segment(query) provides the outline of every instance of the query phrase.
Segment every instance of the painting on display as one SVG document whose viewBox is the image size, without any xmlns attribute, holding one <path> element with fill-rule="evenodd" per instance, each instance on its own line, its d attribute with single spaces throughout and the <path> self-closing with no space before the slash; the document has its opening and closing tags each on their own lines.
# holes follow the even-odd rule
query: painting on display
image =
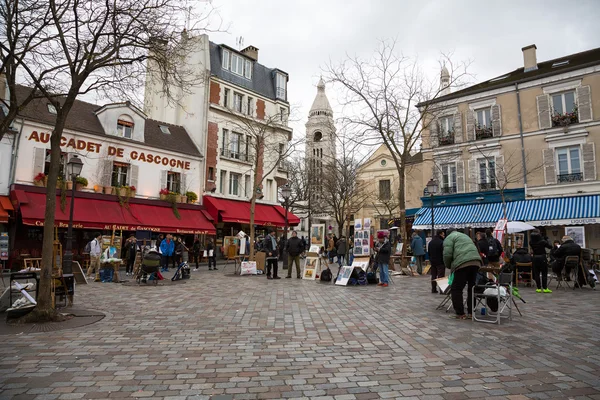
<svg viewBox="0 0 600 400">
<path fill-rule="evenodd" d="M 364 253 L 362 253 L 363 249 L 360 243 L 360 239 L 358 239 L 358 245 L 355 245 L 354 249 L 353 247 L 353 254 L 356 256 L 360 256 Z"/>
<path fill-rule="evenodd" d="M 353 266 L 342 266 L 339 272 L 339 274 L 335 282 L 336 285 L 339 285 L 346 286 L 349 280 L 351 275 L 354 268 Z"/>
<path fill-rule="evenodd" d="M 364 221 L 363 229 L 368 230 L 370 230 L 371 226 L 371 219 L 369 218 L 365 218 Z"/>
<path fill-rule="evenodd" d="M 317 245 L 311 245 L 309 251 L 309 253 L 316 253 L 318 254 L 320 250 L 320 247 Z"/>
<path fill-rule="evenodd" d="M 316 279 L 316 276 L 319 259 L 316 257 L 307 257 L 305 260 L 304 268 L 303 273 L 303 279 L 314 280 Z"/>
<path fill-rule="evenodd" d="M 362 220 L 360 219 L 355 219 L 355 221 L 354 226 L 355 230 L 362 230 Z"/>
<path fill-rule="evenodd" d="M 311 226 L 311 245 L 316 245 L 320 247 L 325 245 L 325 225 L 323 224 L 316 224 Z"/>
<path fill-rule="evenodd" d="M 585 228 L 582 226 L 568 226 L 566 227 L 565 228 L 565 234 L 573 239 L 574 242 L 583 248 L 585 248 Z"/>
<path fill-rule="evenodd" d="M 369 265 L 369 261 L 360 261 L 354 260 L 352 264 L 352 267 L 358 267 L 362 269 L 365 273 Z"/>
</svg>

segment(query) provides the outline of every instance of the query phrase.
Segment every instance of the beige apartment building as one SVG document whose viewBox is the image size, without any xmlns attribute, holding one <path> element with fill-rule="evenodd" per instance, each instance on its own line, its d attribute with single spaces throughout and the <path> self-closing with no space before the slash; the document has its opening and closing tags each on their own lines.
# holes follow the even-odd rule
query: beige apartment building
<svg viewBox="0 0 600 400">
<path fill-rule="evenodd" d="M 485 228 L 493 226 L 506 210 L 508 219 L 526 221 L 542 228 L 551 240 L 559 238 L 568 230 L 574 234 L 580 233 L 579 238 L 587 248 L 600 248 L 600 187 L 596 149 L 600 144 L 600 48 L 541 62 L 537 62 L 536 45 L 523 47 L 523 66 L 500 76 L 456 92 L 419 104 L 420 111 L 427 114 L 428 127 L 423 132 L 423 170 L 421 188 L 433 177 L 439 184 L 440 190 L 435 197 L 434 216 L 437 227 Z M 431 223 L 431 211 L 428 201 L 417 214 L 414 225 L 418 229 L 428 229 Z M 442 71 L 442 84 L 448 83 L 447 71 Z"/>
</svg>

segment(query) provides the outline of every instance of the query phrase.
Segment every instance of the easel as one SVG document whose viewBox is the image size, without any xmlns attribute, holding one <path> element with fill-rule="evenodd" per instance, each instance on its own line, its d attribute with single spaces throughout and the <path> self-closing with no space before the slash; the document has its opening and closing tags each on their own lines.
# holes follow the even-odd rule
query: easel
<svg viewBox="0 0 600 400">
<path fill-rule="evenodd" d="M 122 229 L 121 231 L 121 235 L 116 235 L 114 226 L 112 232 L 110 236 L 102 236 L 101 243 L 101 252 L 104 252 L 107 248 L 111 247 L 115 248 L 119 259 L 121 259 L 122 239 Z M 120 261 L 118 264 L 110 263 L 114 270 L 113 282 L 120 282 L 118 271 L 119 273 Z M 100 269 L 102 269 L 102 261 L 100 268 L 97 268 L 95 277 L 94 282 L 100 282 Z"/>
<path fill-rule="evenodd" d="M 58 297 L 64 300 L 64 306 L 73 305 L 73 290 L 67 285 L 67 281 L 63 275 L 62 264 L 62 245 L 58 239 L 58 229 L 55 227 L 55 238 L 53 243 L 52 268 L 51 293 L 52 307 L 56 309 L 56 298 Z"/>
</svg>

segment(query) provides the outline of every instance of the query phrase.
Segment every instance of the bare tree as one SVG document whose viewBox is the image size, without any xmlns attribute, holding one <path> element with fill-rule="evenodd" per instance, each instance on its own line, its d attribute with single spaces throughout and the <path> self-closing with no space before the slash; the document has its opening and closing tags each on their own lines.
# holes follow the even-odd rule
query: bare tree
<svg viewBox="0 0 600 400">
<path fill-rule="evenodd" d="M 263 197 L 263 182 L 278 168 L 286 170 L 284 162 L 294 151 L 301 140 L 295 140 L 292 136 L 292 130 L 287 128 L 290 113 L 280 110 L 280 112 L 272 115 L 267 115 L 262 119 L 236 112 L 229 113 L 234 118 L 224 118 L 223 122 L 229 123 L 233 131 L 241 135 L 243 141 L 239 146 L 245 150 L 241 154 L 249 163 L 247 171 L 252 175 L 252 184 L 250 202 L 250 260 L 254 260 L 255 224 L 255 212 L 256 200 Z"/>
<path fill-rule="evenodd" d="M 184 88 L 204 78 L 195 74 L 179 62 L 185 53 L 188 40 L 184 25 L 186 14 L 191 22 L 189 3 L 173 0 L 121 0 L 117 2 L 109 2 L 98 0 L 49 0 L 43 8 L 37 9 L 48 23 L 36 33 L 44 39 L 34 47 L 26 48 L 17 66 L 27 85 L 36 88 L 56 110 L 56 122 L 50 138 L 51 147 L 42 251 L 42 267 L 38 305 L 28 319 L 35 320 L 56 318 L 56 314 L 51 302 L 51 288 L 53 241 L 56 199 L 56 183 L 59 175 L 60 155 L 60 143 L 67 118 L 77 97 L 86 93 L 94 92 L 99 96 L 113 97 L 132 94 L 144 86 L 147 69 L 157 68 L 156 73 L 168 78 L 162 83 L 165 89 L 175 83 Z M 194 17 L 192 25 L 187 32 L 198 32 L 206 22 L 206 16 Z M 11 93 L 15 92 L 16 82 L 8 82 Z M 17 15 L 22 10 L 17 5 Z M 6 23 L 2 29 L 8 29 Z"/>
<path fill-rule="evenodd" d="M 427 130 L 432 120 L 431 115 L 438 105 L 434 105 L 433 101 L 442 96 L 451 88 L 461 87 L 469 76 L 467 72 L 468 63 L 453 63 L 450 56 L 442 55 L 442 61 L 449 70 L 449 80 L 442 87 L 437 79 L 429 79 L 422 69 L 417 59 L 412 59 L 396 52 L 396 42 L 383 40 L 374 55 L 368 59 L 348 56 L 346 60 L 337 65 L 330 64 L 326 67 L 328 79 L 342 86 L 344 96 L 340 99 L 347 113 L 346 123 L 358 130 L 361 143 L 384 143 L 390 152 L 400 180 L 398 195 L 398 203 L 400 214 L 400 234 L 404 241 L 403 252 L 407 248 L 408 239 L 406 229 L 406 167 L 412 154 L 417 150 L 421 142 L 422 132 Z"/>
</svg>

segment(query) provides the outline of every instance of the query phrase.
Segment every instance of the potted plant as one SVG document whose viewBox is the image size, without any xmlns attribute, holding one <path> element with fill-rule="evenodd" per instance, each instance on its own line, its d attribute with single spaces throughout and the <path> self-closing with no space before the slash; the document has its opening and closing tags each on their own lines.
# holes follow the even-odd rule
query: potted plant
<svg viewBox="0 0 600 400">
<path fill-rule="evenodd" d="M 197 201 L 198 197 L 196 193 L 189 191 L 187 193 L 186 191 L 187 201 L 189 203 L 194 203 Z"/>
<path fill-rule="evenodd" d="M 46 186 L 47 181 L 47 177 L 43 172 L 39 172 L 33 179 L 34 185 L 39 186 Z"/>
<path fill-rule="evenodd" d="M 76 189 L 77 191 L 81 191 L 85 186 L 86 188 L 88 184 L 88 180 L 84 177 L 79 176 L 75 179 Z"/>
<path fill-rule="evenodd" d="M 66 181 L 66 189 L 70 191 L 71 190 L 73 189 L 73 181 Z"/>
<path fill-rule="evenodd" d="M 117 192 L 118 190 L 118 195 L 121 197 L 126 197 L 128 192 L 129 187 L 127 186 L 121 186 L 116 188 Z"/>
<path fill-rule="evenodd" d="M 105 186 L 103 187 L 104 193 L 105 194 L 113 194 L 113 187 L 111 186 Z"/>
<path fill-rule="evenodd" d="M 187 196 L 185 195 L 180 195 L 180 202 L 183 203 L 187 203 Z"/>
<path fill-rule="evenodd" d="M 99 185 L 94 185 L 94 189 L 95 193 L 102 193 L 103 191 L 103 186 Z"/>
<path fill-rule="evenodd" d="M 59 189 L 64 189 L 66 185 L 65 184 L 64 179 L 63 177 L 59 175 L 57 178 L 56 184 L 56 188 Z"/>
<path fill-rule="evenodd" d="M 129 197 L 135 197 L 136 193 L 136 187 L 134 186 L 129 186 Z"/>
<path fill-rule="evenodd" d="M 167 200 L 167 196 L 169 195 L 169 192 L 167 188 L 164 188 L 159 191 L 160 200 Z"/>
</svg>

